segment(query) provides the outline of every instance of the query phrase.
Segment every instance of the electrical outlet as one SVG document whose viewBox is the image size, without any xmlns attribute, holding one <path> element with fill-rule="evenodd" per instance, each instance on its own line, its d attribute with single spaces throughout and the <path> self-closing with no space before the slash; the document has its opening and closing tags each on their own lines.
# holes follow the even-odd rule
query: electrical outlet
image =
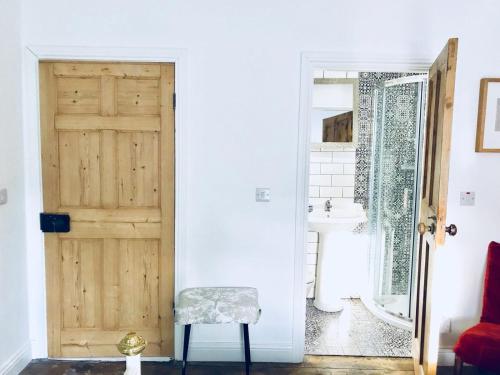
<svg viewBox="0 0 500 375">
<path fill-rule="evenodd" d="M 460 205 L 463 206 L 474 206 L 475 204 L 475 192 L 461 192 L 460 195 Z"/>
<path fill-rule="evenodd" d="M 8 200 L 8 195 L 7 190 L 6 188 L 2 188 L 1 190 L 0 188 L 0 205 L 4 205 L 7 204 Z"/>
<path fill-rule="evenodd" d="M 271 200 L 270 197 L 270 188 L 256 188 L 256 201 L 259 202 L 268 202 Z"/>
</svg>

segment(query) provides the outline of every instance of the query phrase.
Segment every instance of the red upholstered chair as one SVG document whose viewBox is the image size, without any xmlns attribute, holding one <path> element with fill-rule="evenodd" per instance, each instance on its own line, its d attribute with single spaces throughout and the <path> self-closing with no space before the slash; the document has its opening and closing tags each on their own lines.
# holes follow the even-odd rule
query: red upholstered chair
<svg viewBox="0 0 500 375">
<path fill-rule="evenodd" d="M 461 374 L 463 363 L 468 363 L 489 371 L 500 372 L 500 243 L 492 242 L 489 244 L 484 285 L 483 305 L 480 323 L 463 332 L 455 346 L 454 351 L 456 355 L 455 366 L 455 374 Z"/>
</svg>

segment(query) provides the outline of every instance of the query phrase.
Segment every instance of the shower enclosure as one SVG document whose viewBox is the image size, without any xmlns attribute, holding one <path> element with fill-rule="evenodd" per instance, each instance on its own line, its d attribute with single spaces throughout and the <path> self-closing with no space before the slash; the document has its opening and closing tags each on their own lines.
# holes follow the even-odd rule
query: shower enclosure
<svg viewBox="0 0 500 375">
<path fill-rule="evenodd" d="M 422 142 L 425 96 L 426 89 L 425 76 L 414 75 L 386 81 L 375 89 L 373 106 L 372 159 L 370 175 L 369 229 L 370 237 L 370 276 L 372 280 L 372 299 L 377 307 L 392 315 L 408 320 L 412 318 L 412 299 L 416 241 L 415 230 L 418 213 L 419 181 L 419 165 Z"/>
</svg>

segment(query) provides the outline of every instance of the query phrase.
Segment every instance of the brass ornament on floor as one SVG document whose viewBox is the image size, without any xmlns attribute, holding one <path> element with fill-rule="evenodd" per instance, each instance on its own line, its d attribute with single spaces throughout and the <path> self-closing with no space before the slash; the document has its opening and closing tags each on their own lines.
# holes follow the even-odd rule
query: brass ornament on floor
<svg viewBox="0 0 500 375">
<path fill-rule="evenodd" d="M 117 347 L 121 354 L 128 356 L 134 356 L 139 354 L 143 352 L 143 351 L 147 345 L 146 341 L 143 337 L 138 335 L 134 332 L 130 332 L 118 343 Z"/>
<path fill-rule="evenodd" d="M 147 345 L 146 341 L 143 337 L 138 335 L 134 332 L 129 332 L 119 343 L 117 346 L 118 350 L 123 354 L 126 355 L 126 370 L 124 375 L 141 375 L 141 354 Z"/>
</svg>

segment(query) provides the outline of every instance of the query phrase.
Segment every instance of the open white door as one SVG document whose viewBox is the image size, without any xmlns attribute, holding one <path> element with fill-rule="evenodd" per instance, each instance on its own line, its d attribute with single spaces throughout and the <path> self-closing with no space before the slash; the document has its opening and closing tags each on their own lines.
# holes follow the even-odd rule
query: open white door
<svg viewBox="0 0 500 375">
<path fill-rule="evenodd" d="M 418 226 L 419 240 L 417 264 L 416 305 L 416 311 L 414 323 L 414 341 L 413 354 L 416 374 L 423 375 L 435 375 L 437 368 L 437 358 L 439 343 L 439 329 L 440 323 L 432 309 L 433 293 L 433 276 L 437 271 L 434 267 L 434 255 L 444 243 L 446 234 L 455 235 L 457 231 L 454 225 L 446 226 L 447 200 L 449 168 L 449 162 L 456 68 L 458 39 L 450 39 L 433 64 L 429 72 L 428 84 L 429 88 L 425 137 L 422 193 L 420 207 L 420 222 Z"/>
</svg>

